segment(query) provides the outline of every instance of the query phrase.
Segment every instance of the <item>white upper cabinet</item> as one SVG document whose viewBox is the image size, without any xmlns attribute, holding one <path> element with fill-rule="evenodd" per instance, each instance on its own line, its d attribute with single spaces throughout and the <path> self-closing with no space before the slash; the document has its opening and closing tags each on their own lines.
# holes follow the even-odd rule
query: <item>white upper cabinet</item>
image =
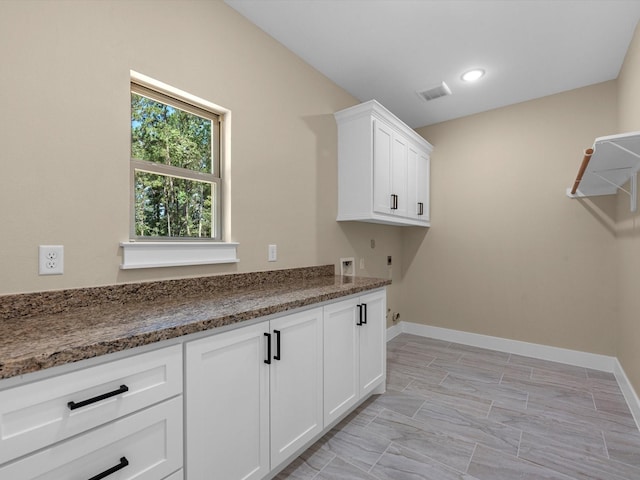
<svg viewBox="0 0 640 480">
<path fill-rule="evenodd" d="M 338 129 L 338 174 L 339 196 L 337 221 L 352 220 L 397 225 L 429 226 L 429 157 L 433 147 L 425 140 L 376 101 L 367 102 L 335 113 Z"/>
</svg>

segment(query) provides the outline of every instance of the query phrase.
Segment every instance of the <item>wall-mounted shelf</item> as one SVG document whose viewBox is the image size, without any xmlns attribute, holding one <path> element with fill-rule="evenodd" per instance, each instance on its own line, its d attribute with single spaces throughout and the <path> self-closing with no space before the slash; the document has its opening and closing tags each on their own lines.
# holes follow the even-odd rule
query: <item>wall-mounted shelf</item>
<svg viewBox="0 0 640 480">
<path fill-rule="evenodd" d="M 587 149 L 582 163 L 574 184 L 573 188 L 567 189 L 567 196 L 574 198 L 616 194 L 619 189 L 630 195 L 631 201 L 630 208 L 633 213 L 637 210 L 637 174 L 640 169 L 640 132 L 627 133 L 596 138 L 592 149 Z M 630 189 L 626 190 L 622 186 L 630 181 Z"/>
</svg>

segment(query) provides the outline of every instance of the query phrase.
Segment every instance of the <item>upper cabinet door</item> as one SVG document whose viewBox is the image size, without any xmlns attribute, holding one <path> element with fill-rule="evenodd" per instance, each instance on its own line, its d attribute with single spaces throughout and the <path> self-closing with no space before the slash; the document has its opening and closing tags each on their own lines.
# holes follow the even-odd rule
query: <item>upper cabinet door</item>
<svg viewBox="0 0 640 480">
<path fill-rule="evenodd" d="M 408 182 L 408 170 L 407 166 L 408 158 L 408 143 L 406 139 L 398 134 L 394 134 L 393 140 L 392 157 L 391 182 L 392 186 L 392 196 L 391 201 L 393 202 L 392 213 L 399 216 L 406 217 L 408 214 L 408 196 L 407 192 Z"/>
<path fill-rule="evenodd" d="M 430 156 L 423 152 L 419 152 L 417 159 L 416 178 L 417 202 L 417 216 L 421 221 L 430 222 L 430 191 L 429 187 L 430 183 Z"/>
<path fill-rule="evenodd" d="M 408 209 L 408 216 L 424 222 L 429 222 L 429 186 L 430 158 L 427 154 L 414 146 L 410 144 L 408 154 Z"/>
<path fill-rule="evenodd" d="M 391 178 L 392 172 L 392 158 L 395 147 L 393 141 L 393 133 L 390 127 L 381 122 L 373 119 L 373 210 L 380 213 L 390 214 L 392 210 L 392 192 Z"/>
</svg>

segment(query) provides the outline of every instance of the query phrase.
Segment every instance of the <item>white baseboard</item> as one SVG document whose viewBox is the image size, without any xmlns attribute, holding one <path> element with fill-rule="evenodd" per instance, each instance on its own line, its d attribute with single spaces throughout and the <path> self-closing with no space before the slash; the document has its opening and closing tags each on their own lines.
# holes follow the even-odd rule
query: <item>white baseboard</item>
<svg viewBox="0 0 640 480">
<path fill-rule="evenodd" d="M 615 362 L 614 374 L 635 420 L 637 426 L 640 428 L 640 400 L 629 380 L 622 366 L 616 357 Z"/>
<path fill-rule="evenodd" d="M 397 336 L 402 332 L 401 322 L 387 328 L 386 333 L 386 338 L 387 342 L 391 340 Z"/>
<path fill-rule="evenodd" d="M 387 342 L 401 333 L 405 333 L 473 346 L 551 361 L 607 372 L 614 373 L 624 396 L 638 426 L 640 429 L 640 400 L 624 371 L 621 365 L 616 357 L 597 354 L 502 338 L 431 326 L 403 321 L 387 329 Z"/>
</svg>

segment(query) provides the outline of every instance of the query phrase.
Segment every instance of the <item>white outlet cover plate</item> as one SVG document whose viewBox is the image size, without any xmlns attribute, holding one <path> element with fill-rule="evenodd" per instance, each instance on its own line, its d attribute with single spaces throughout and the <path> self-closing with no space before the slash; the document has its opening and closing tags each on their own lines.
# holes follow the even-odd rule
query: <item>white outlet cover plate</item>
<svg viewBox="0 0 640 480">
<path fill-rule="evenodd" d="M 64 273 L 64 247 L 61 245 L 39 245 L 39 275 L 60 275 Z"/>
<path fill-rule="evenodd" d="M 273 262 L 277 261 L 277 245 L 271 243 L 268 247 L 268 260 L 269 262 Z"/>
</svg>

